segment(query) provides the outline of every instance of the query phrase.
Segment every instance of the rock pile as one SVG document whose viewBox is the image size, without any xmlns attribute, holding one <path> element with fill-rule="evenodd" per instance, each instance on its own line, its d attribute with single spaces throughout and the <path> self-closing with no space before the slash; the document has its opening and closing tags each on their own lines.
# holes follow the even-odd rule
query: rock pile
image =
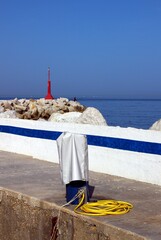
<svg viewBox="0 0 161 240">
<path fill-rule="evenodd" d="M 33 99 L 28 100 L 26 99 L 17 99 L 12 100 L 8 100 L 0 101 L 0 118 L 18 118 L 22 119 L 43 120 L 47 120 L 51 122 L 57 122 L 78 123 L 82 124 L 103 125 L 107 125 L 106 121 L 100 112 L 96 108 L 90 107 L 87 108 L 76 101 L 71 101 L 66 98 L 62 98 L 51 100 L 45 100 L 44 98 L 35 100 Z"/>
<path fill-rule="evenodd" d="M 71 112 L 62 114 L 58 113 L 53 113 L 50 117 L 48 121 L 55 122 L 59 122 L 74 123 L 83 124 L 98 125 L 102 125 L 106 126 L 107 125 L 106 121 L 103 116 L 97 109 L 92 107 L 88 107 L 83 113 L 77 112 Z"/>
<path fill-rule="evenodd" d="M 81 113 L 87 108 L 79 103 L 79 102 L 75 101 L 71 101 L 66 98 L 62 98 L 51 100 L 45 100 L 44 98 L 36 100 L 32 99 L 28 100 L 29 99 L 16 99 L 18 98 L 11 100 L 0 101 L 0 112 L 1 117 L 11 117 L 23 119 L 30 119 L 34 120 L 43 119 L 48 120 L 50 116 L 54 113 L 59 113 L 61 114 L 69 112 L 79 112 Z"/>
</svg>

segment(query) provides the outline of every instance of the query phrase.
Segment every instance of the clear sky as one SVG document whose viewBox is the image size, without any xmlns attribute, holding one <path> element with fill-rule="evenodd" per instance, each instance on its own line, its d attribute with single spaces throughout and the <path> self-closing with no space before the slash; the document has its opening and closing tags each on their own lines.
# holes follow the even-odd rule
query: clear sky
<svg viewBox="0 0 161 240">
<path fill-rule="evenodd" d="M 51 72 L 52 94 L 56 97 L 91 97 L 114 98 L 161 98 L 161 0 L 0 0 L 0 98 L 7 97 L 45 97 L 47 90 L 47 76 L 48 66 L 50 66 Z"/>
</svg>

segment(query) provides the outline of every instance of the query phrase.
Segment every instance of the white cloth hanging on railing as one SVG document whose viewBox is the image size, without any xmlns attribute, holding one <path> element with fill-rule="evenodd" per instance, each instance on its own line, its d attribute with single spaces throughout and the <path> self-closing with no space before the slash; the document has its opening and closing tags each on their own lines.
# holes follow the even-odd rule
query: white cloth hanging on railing
<svg viewBox="0 0 161 240">
<path fill-rule="evenodd" d="M 56 141 L 57 142 L 58 154 L 59 155 L 60 171 L 63 184 L 67 184 L 73 181 L 81 180 L 88 181 L 88 150 L 87 139 L 85 135 L 66 132 L 62 133 Z"/>
</svg>

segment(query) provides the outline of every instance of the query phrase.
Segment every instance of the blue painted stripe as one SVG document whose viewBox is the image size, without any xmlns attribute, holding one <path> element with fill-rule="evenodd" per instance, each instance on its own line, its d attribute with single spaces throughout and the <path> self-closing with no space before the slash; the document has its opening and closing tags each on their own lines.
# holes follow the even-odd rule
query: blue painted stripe
<svg viewBox="0 0 161 240">
<path fill-rule="evenodd" d="M 157 143 L 148 142 L 135 140 L 124 139 L 120 138 L 108 137 L 91 135 L 87 135 L 87 139 L 88 145 L 92 145 L 96 146 L 105 147 L 116 149 L 126 150 L 130 151 L 146 153 L 161 155 L 161 144 Z M 6 133 L 19 135 L 29 137 L 39 138 L 52 140 L 56 140 L 62 133 L 63 132 L 55 131 L 40 130 L 14 127 L 12 126 L 0 125 L 0 132 L 4 132 Z"/>
<path fill-rule="evenodd" d="M 108 137 L 98 136 L 87 135 L 87 140 L 89 145 L 112 148 L 117 149 L 126 150 L 130 151 L 146 153 L 155 154 L 161 155 L 161 144 L 157 143 L 149 142 L 134 140 L 125 139 L 119 138 Z"/>
<path fill-rule="evenodd" d="M 0 132 L 4 132 L 6 133 L 19 135 L 28 137 L 39 138 L 52 140 L 56 140 L 61 134 L 63 132 L 52 131 L 42 130 L 30 129 L 17 127 L 9 126 L 0 125 Z"/>
</svg>

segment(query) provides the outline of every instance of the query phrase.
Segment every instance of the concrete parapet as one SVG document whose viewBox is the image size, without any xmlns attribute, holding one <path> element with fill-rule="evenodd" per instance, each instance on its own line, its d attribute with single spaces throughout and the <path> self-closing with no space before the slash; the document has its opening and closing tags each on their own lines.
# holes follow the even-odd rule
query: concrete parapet
<svg viewBox="0 0 161 240">
<path fill-rule="evenodd" d="M 94 126 L 86 124 L 74 124 L 56 123 L 27 120 L 15 119 L 0 119 L 0 150 L 10 152 L 28 155 L 41 160 L 49 161 L 55 163 L 59 162 L 58 157 L 56 141 L 62 132 L 68 132 L 78 134 L 83 134 L 87 136 L 89 159 L 89 170 L 93 171 L 127 178 L 149 183 L 156 184 L 161 186 L 161 180 L 160 176 L 161 168 L 161 132 L 131 128 L 126 128 L 103 126 Z"/>
<path fill-rule="evenodd" d="M 125 240 L 145 240 L 145 238 L 136 234 L 120 228 L 110 225 L 102 223 L 94 218 L 88 217 L 83 216 L 75 214 L 71 209 L 62 208 L 55 204 L 44 201 L 16 192 L 4 188 L 0 188 L 0 240 L 49 240 L 51 236 L 52 228 L 52 216 L 59 216 L 58 231 L 58 240 Z"/>
</svg>

